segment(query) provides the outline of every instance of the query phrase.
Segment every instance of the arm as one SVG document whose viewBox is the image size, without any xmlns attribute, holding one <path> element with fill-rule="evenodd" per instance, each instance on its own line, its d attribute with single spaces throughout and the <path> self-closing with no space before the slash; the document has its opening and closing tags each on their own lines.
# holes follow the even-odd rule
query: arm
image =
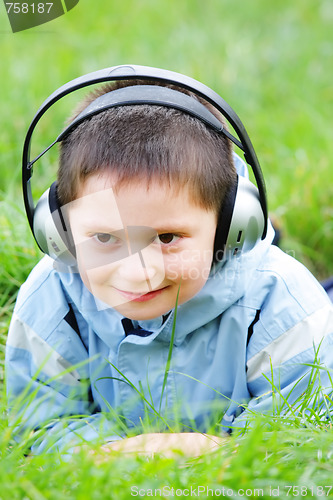
<svg viewBox="0 0 333 500">
<path fill-rule="evenodd" d="M 224 437 L 194 432 L 192 433 L 153 433 L 143 434 L 102 446 L 102 452 L 109 453 L 116 452 L 127 453 L 136 453 L 153 457 L 156 453 L 168 457 L 173 457 L 178 455 L 196 457 L 211 452 L 216 451 L 226 443 L 228 436 Z"/>
<path fill-rule="evenodd" d="M 307 307 L 306 300 L 298 297 L 302 308 L 296 309 L 295 303 L 291 299 L 272 304 L 268 299 L 260 314 L 259 320 L 254 327 L 253 333 L 248 348 L 247 371 L 247 379 L 249 391 L 252 397 L 245 412 L 235 421 L 235 425 L 243 425 L 251 412 L 301 416 L 303 412 L 308 413 L 311 408 L 324 420 L 328 418 L 331 410 L 326 406 L 327 394 L 332 394 L 333 388 L 332 382 L 333 374 L 333 306 L 326 296 L 321 294 L 311 281 L 305 280 L 304 285 L 308 295 L 312 301 L 312 307 Z M 282 329 L 284 324 L 290 318 L 294 319 L 291 327 Z M 275 316 L 271 314 L 275 309 Z"/>
<path fill-rule="evenodd" d="M 49 343 L 14 313 L 9 330 L 6 352 L 6 380 L 11 424 L 16 439 L 21 441 L 33 431 L 34 435 L 31 449 L 35 454 L 48 449 L 64 450 L 77 444 L 98 440 L 111 440 L 120 438 L 113 431 L 113 424 L 103 413 L 93 413 L 97 410 L 89 397 L 89 359 L 85 348 L 78 336 L 64 320 L 55 327 L 59 343 L 58 349 Z M 66 358 L 59 352 L 66 341 Z"/>
<path fill-rule="evenodd" d="M 47 450 L 57 450 L 63 453 L 82 444 L 98 442 L 102 445 L 101 451 L 96 458 L 100 459 L 106 453 L 118 452 L 144 454 L 150 456 L 156 453 L 171 456 L 177 455 L 196 456 L 215 450 L 223 444 L 226 438 L 197 433 L 162 433 L 146 434 L 119 440 L 119 435 L 115 434 L 113 422 L 103 413 L 94 413 L 93 403 L 89 399 L 88 368 L 89 359 L 82 343 L 76 342 L 73 350 L 76 354 L 78 363 L 74 366 L 67 361 L 52 347 L 18 317 L 15 313 L 10 327 L 6 351 L 6 364 L 8 397 L 11 409 L 11 423 L 14 428 L 16 439 L 25 440 L 33 430 L 33 442 L 31 449 L 33 453 L 40 453 Z M 67 325 L 58 325 L 59 332 L 65 328 L 70 335 Z M 74 353 L 68 353 L 71 357 Z"/>
</svg>

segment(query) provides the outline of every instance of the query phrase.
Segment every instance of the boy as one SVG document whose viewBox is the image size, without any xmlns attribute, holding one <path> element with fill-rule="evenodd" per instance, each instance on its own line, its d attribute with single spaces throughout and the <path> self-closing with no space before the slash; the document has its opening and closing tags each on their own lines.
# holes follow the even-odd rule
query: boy
<svg viewBox="0 0 333 500">
<path fill-rule="evenodd" d="M 9 332 L 6 357 L 9 401 L 14 405 L 17 397 L 25 395 L 17 425 L 36 430 L 46 422 L 49 432 L 36 433 L 32 451 L 37 453 L 49 448 L 63 450 L 78 443 L 102 439 L 109 449 L 118 449 L 125 428 L 139 426 L 147 414 L 159 430 L 184 431 L 176 437 L 180 449 L 202 450 L 221 441 L 209 435 L 204 445 L 200 434 L 185 431 L 209 432 L 217 422 L 222 430 L 244 425 L 251 411 L 264 412 L 273 409 L 271 370 L 283 396 L 292 404 L 308 386 L 310 368 L 304 363 L 313 363 L 318 345 L 320 360 L 332 368 L 333 355 L 329 348 L 333 338 L 333 307 L 323 289 L 304 267 L 272 245 L 274 232 L 269 224 L 266 237 L 245 254 L 217 256 L 215 245 L 217 228 L 221 222 L 221 207 L 239 176 L 246 175 L 245 164 L 233 153 L 230 139 L 198 119 L 173 107 L 141 104 L 111 107 L 79 122 L 62 138 L 57 188 L 57 196 L 70 238 L 69 246 L 77 267 L 70 272 L 56 264 L 47 256 L 36 267 L 20 291 Z M 128 86 L 157 83 L 132 79 L 106 85 L 88 95 L 72 122 L 92 103 Z M 167 449 L 166 434 L 156 434 L 144 445 L 140 437 L 122 441 L 124 450 L 160 451 Z M 202 102 L 222 123 L 222 118 L 212 106 Z M 321 384 L 329 385 L 324 372 Z"/>
</svg>

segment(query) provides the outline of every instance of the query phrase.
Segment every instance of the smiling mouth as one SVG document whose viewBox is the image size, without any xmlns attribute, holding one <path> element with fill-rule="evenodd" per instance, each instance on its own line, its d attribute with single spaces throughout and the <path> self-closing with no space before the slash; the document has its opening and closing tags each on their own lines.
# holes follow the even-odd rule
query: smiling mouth
<svg viewBox="0 0 333 500">
<path fill-rule="evenodd" d="M 163 287 L 163 288 L 147 292 L 137 293 L 130 292 L 121 290 L 120 289 L 116 289 L 123 297 L 130 301 L 137 302 L 144 302 L 152 299 L 156 297 L 162 293 L 167 287 Z"/>
</svg>

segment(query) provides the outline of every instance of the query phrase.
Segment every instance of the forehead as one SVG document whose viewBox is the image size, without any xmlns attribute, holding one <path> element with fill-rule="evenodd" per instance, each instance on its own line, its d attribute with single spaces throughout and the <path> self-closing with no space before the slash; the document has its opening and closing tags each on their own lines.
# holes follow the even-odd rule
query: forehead
<svg viewBox="0 0 333 500">
<path fill-rule="evenodd" d="M 104 222 L 111 225 L 115 229 L 130 225 L 141 225 L 153 227 L 190 225 L 195 224 L 199 217 L 209 212 L 195 203 L 187 186 L 171 185 L 166 181 L 152 180 L 149 183 L 137 180 L 129 180 L 125 183 L 118 185 L 114 176 L 105 173 L 91 175 L 84 181 L 80 187 L 77 200 L 69 204 L 72 215 L 89 224 Z"/>
<path fill-rule="evenodd" d="M 174 201 L 178 198 L 189 205 L 195 205 L 194 196 L 192 196 L 189 187 L 177 182 L 170 182 L 165 179 L 149 178 L 151 179 L 141 178 L 122 178 L 119 182 L 119 178 L 115 173 L 101 172 L 101 173 L 90 175 L 80 184 L 76 199 L 77 205 L 83 206 L 90 200 L 94 200 L 101 203 L 117 203 L 123 207 L 136 202 L 140 204 L 148 200 L 163 203 L 163 201 L 171 199 Z"/>
</svg>

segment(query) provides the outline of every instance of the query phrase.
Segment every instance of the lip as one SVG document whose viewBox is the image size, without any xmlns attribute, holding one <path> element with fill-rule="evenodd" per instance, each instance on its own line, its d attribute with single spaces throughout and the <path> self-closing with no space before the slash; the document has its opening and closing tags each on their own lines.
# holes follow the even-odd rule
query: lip
<svg viewBox="0 0 333 500">
<path fill-rule="evenodd" d="M 116 289 L 121 295 L 130 301 L 135 302 L 143 302 L 148 301 L 156 297 L 162 293 L 167 287 L 163 287 L 163 288 L 155 290 L 149 292 L 137 293 L 130 292 L 118 289 Z"/>
</svg>

